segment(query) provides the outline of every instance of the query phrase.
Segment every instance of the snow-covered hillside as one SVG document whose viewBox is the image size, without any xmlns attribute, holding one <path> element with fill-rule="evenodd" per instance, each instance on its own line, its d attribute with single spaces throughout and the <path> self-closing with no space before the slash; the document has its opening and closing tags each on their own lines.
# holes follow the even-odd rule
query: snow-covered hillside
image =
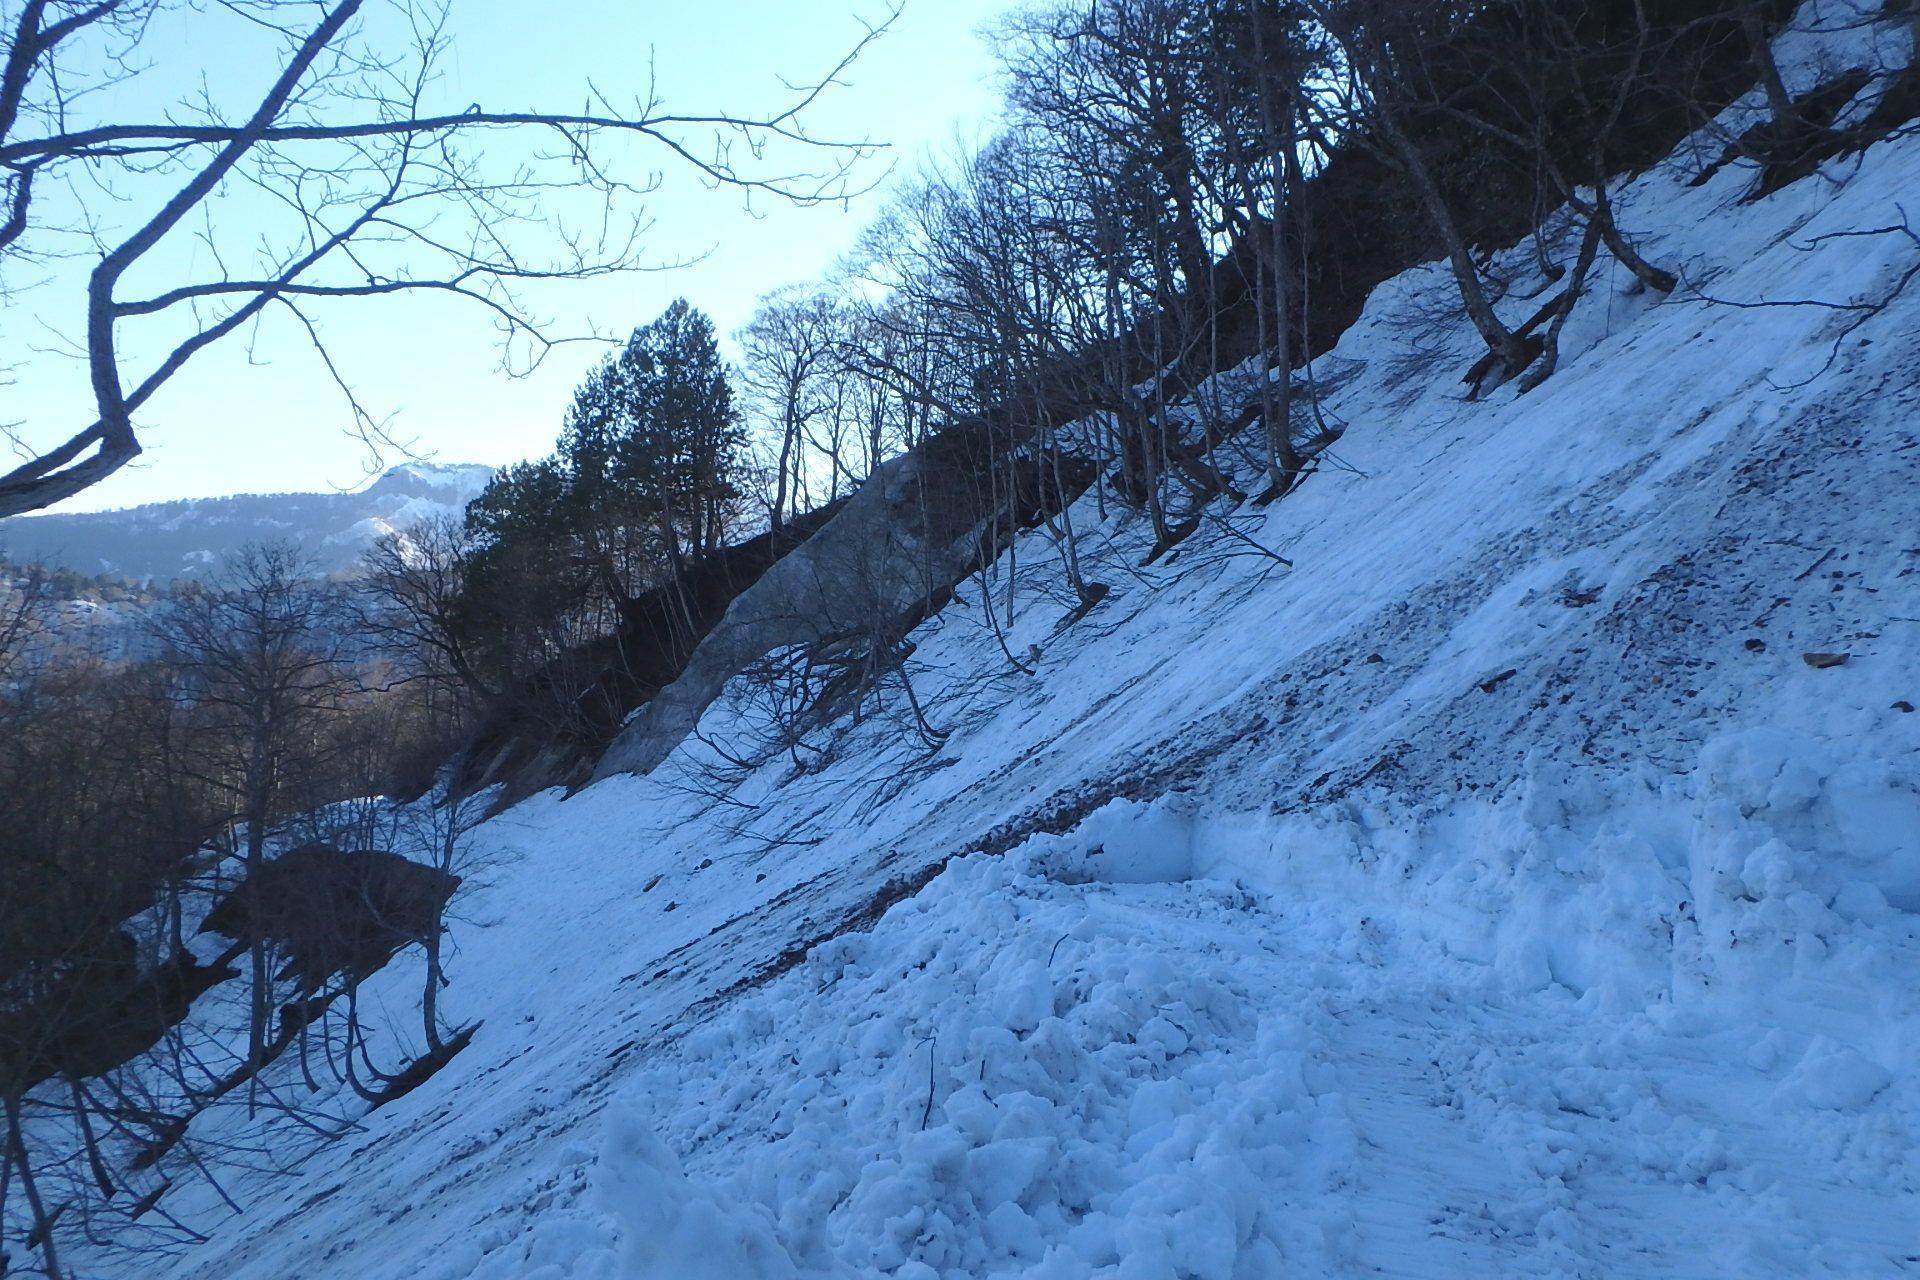
<svg viewBox="0 0 1920 1280">
<path fill-rule="evenodd" d="M 656 772 L 533 797 L 487 824 L 456 912 L 448 1016 L 481 1027 L 452 1065 L 338 1142 L 305 1146 L 291 1171 L 174 1172 L 166 1210 L 210 1237 L 172 1260 L 98 1252 L 84 1274 L 236 1280 L 765 1280 L 830 1277 L 1254 1280 L 1274 1276 L 1887 1276 L 1920 1273 L 1920 487 L 1920 283 L 1868 314 L 1911 276 L 1920 245 L 1901 229 L 1920 180 L 1920 137 L 1888 142 L 1752 204 L 1738 165 L 1689 186 L 1712 147 L 1687 148 L 1621 193 L 1619 219 L 1684 286 L 1658 299 L 1604 273 L 1566 331 L 1561 370 L 1532 394 L 1459 399 L 1475 337 L 1420 331 L 1452 285 L 1438 265 L 1392 280 L 1319 369 L 1346 434 L 1319 472 L 1271 509 L 1229 512 L 1149 569 L 1150 531 L 1089 495 L 1075 511 L 1112 594 L 1071 627 L 1043 538 L 1024 542 L 1005 649 L 981 615 L 979 582 L 915 633 L 915 690 L 946 737 L 937 750 L 877 717 L 801 770 L 784 754 L 713 795 L 710 747 L 692 740 Z M 1815 38 L 1806 22 L 1781 50 L 1802 83 L 1892 30 L 1855 27 Z M 403 961 L 369 983 L 362 1004 L 408 1000 L 418 972 Z M 702 722 L 704 740 L 735 741 L 752 708 L 723 701 Z M 247 1124 L 226 1112 L 203 1138 L 250 1149 Z"/>
<path fill-rule="evenodd" d="M 202 577 L 218 566 L 221 557 L 250 542 L 290 540 L 311 558 L 318 573 L 346 571 L 375 539 L 441 515 L 459 516 L 484 487 L 492 471 L 481 465 L 412 462 L 393 466 L 358 491 L 252 495 L 175 501 L 106 512 L 18 517 L 0 522 L 0 552 L 17 561 L 41 561 L 89 575 L 114 575 L 163 585 L 176 579 Z"/>
</svg>

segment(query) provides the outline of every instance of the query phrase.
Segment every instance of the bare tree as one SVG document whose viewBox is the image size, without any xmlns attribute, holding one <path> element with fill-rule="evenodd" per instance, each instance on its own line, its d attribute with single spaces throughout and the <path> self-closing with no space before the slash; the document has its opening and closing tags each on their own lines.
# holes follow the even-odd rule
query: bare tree
<svg viewBox="0 0 1920 1280">
<path fill-rule="evenodd" d="M 17 676 L 30 648 L 44 629 L 47 598 L 47 580 L 45 572 L 37 566 L 14 567 L 0 559 L 0 694 L 4 694 Z"/>
<path fill-rule="evenodd" d="M 826 292 L 789 289 L 767 295 L 736 339 L 744 357 L 742 368 L 745 395 L 774 445 L 769 519 L 773 529 L 781 528 L 805 485 L 805 443 L 809 424 L 831 407 L 830 382 L 835 370 L 842 318 L 834 299 Z"/>
<path fill-rule="evenodd" d="M 414 855 L 449 878 L 466 877 L 471 870 L 472 834 L 487 817 L 488 795 L 465 784 L 454 770 L 449 772 L 442 789 L 400 812 L 401 838 L 411 845 Z M 429 1054 L 443 1052 L 448 1042 L 440 1011 L 439 992 L 449 983 L 443 956 L 446 931 L 446 900 L 434 899 L 432 917 L 424 940 L 425 968 L 420 1011 L 425 1039 Z"/>
<path fill-rule="evenodd" d="M 276 308 L 290 315 L 347 398 L 360 432 L 374 440 L 381 432 L 322 343 L 317 306 L 411 292 L 453 297 L 482 308 L 506 334 L 508 364 L 524 368 L 557 341 L 522 296 L 534 282 L 592 277 L 641 265 L 642 216 L 632 202 L 660 181 L 646 156 L 687 167 L 703 181 L 802 202 L 845 196 L 865 144 L 817 140 L 803 128 L 806 111 L 885 24 L 870 27 L 839 65 L 764 115 L 673 112 L 649 89 L 625 104 L 591 87 L 584 110 L 502 110 L 440 101 L 434 87 L 450 43 L 445 0 L 276 0 L 203 7 L 184 0 L 21 0 L 0 13 L 0 297 L 18 285 L 19 271 L 82 242 L 95 260 L 86 278 L 84 351 L 95 416 L 52 444 L 22 445 L 28 459 L 0 476 L 0 517 L 46 507 L 105 479 L 141 453 L 138 413 L 194 356 Z M 149 32 L 169 22 L 218 45 L 221 20 L 266 41 L 272 76 L 237 112 L 198 88 L 156 118 L 116 119 L 99 105 L 128 99 L 106 91 L 149 70 Z M 567 191 L 593 198 L 577 226 L 552 213 Z M 482 143 L 497 136 L 516 141 L 504 154 L 490 155 Z M 214 263 L 209 274 L 194 274 L 196 257 Z M 203 253 L 181 251 L 194 238 Z"/>
<path fill-rule="evenodd" d="M 1426 3 L 1422 0 L 1305 0 L 1316 20 L 1339 45 L 1344 76 L 1335 83 L 1334 102 L 1347 121 L 1346 136 L 1369 147 L 1400 170 L 1441 245 L 1467 315 L 1487 347 L 1500 382 L 1521 372 L 1537 353 L 1537 344 L 1504 322 L 1476 262 L 1467 231 L 1445 189 L 1436 162 L 1416 132 L 1415 113 L 1431 106 L 1433 92 L 1424 56 L 1464 22 L 1473 6 L 1459 3 Z"/>
<path fill-rule="evenodd" d="M 362 556 L 354 616 L 356 630 L 384 655 L 398 662 L 402 678 L 423 680 L 485 702 L 496 702 L 504 692 L 474 650 L 467 575 L 474 542 L 461 517 L 444 514 L 377 540 Z"/>
<path fill-rule="evenodd" d="M 199 731 L 194 748 L 206 777 L 229 796 L 231 820 L 240 827 L 239 852 L 245 876 L 254 877 L 267 860 L 269 845 L 281 821 L 302 809 L 327 744 L 315 726 L 337 711 L 357 680 L 344 659 L 328 588 L 311 577 L 297 553 L 285 544 L 246 547 L 225 566 L 212 589 L 178 596 L 156 624 L 170 663 L 184 675 L 183 695 L 194 709 Z M 256 1069 L 264 1061 L 273 993 L 268 945 L 256 940 L 249 949 L 252 981 L 247 1066 Z"/>
<path fill-rule="evenodd" d="M 1773 52 L 1768 7 L 1762 0 L 1732 0 L 1731 4 L 1748 47 L 1775 129 L 1782 135 L 1790 136 L 1804 131 L 1806 126 L 1786 85 Z"/>
<path fill-rule="evenodd" d="M 198 964 L 181 942 L 176 898 L 182 855 L 211 818 L 206 796 L 167 745 L 168 711 L 144 673 L 57 651 L 0 692 L 0 1100 L 7 1116 L 0 1147 L 0 1199 L 16 1181 L 28 1206 L 26 1239 L 41 1252 L 46 1275 L 61 1275 L 55 1227 L 71 1228 L 95 1201 L 121 1190 L 101 1147 L 101 1130 L 128 1137 L 145 1121 L 118 1106 L 140 1062 L 170 1057 L 168 1033 L 194 997 L 232 971 Z M 150 905 L 158 928 L 130 931 L 125 923 Z M 0 1230 L 21 1220 L 0 1212 Z"/>
<path fill-rule="evenodd" d="M 1311 95 L 1307 84 L 1331 61 L 1323 39 L 1297 7 L 1256 3 L 1223 7 L 1208 31 L 1209 104 L 1219 129 L 1218 190 L 1235 248 L 1254 264 L 1250 272 L 1261 366 L 1256 414 L 1263 428 L 1268 485 L 1263 502 L 1283 496 L 1301 478 L 1305 461 L 1293 438 L 1293 367 L 1306 355 L 1297 339 L 1306 337 L 1304 298 L 1310 229 L 1303 215 L 1304 166 Z"/>
<path fill-rule="evenodd" d="M 1538 348 L 1517 386 L 1524 392 L 1538 386 L 1557 369 L 1560 335 L 1578 303 L 1602 244 L 1632 273 L 1640 286 L 1664 294 L 1676 288 L 1675 275 L 1647 261 L 1618 226 L 1610 193 L 1615 172 L 1624 167 L 1622 138 L 1630 104 L 1652 90 L 1644 75 L 1654 31 L 1643 4 L 1633 0 L 1613 23 L 1582 22 L 1589 15 L 1537 0 L 1516 0 L 1506 11 L 1509 24 L 1498 29 L 1491 47 L 1476 50 L 1488 65 L 1500 65 L 1504 91 L 1483 92 L 1471 106 L 1443 99 L 1433 104 L 1437 111 L 1505 148 L 1511 161 L 1536 175 L 1536 209 L 1565 208 L 1581 229 L 1571 273 L 1545 260 L 1545 226 L 1535 225 L 1534 241 L 1543 258 L 1543 274 L 1563 287 L 1514 332 Z M 1468 378 L 1477 384 L 1498 353 L 1491 352 Z"/>
</svg>

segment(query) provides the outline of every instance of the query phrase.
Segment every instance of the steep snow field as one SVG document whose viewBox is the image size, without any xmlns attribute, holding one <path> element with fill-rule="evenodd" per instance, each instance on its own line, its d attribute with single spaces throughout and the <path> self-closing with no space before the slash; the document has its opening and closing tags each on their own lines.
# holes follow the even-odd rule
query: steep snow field
<svg viewBox="0 0 1920 1280">
<path fill-rule="evenodd" d="M 891 718 L 869 719 L 800 771 L 785 755 L 718 786 L 696 741 L 652 775 L 535 797 L 488 824 L 458 912 L 449 1015 L 484 1022 L 469 1048 L 428 1084 L 282 1171 L 223 1174 L 241 1215 L 184 1170 L 164 1204 L 211 1238 L 173 1261 L 100 1254 L 85 1274 L 332 1280 L 678 1280 L 840 1277 L 1239 1280 L 1282 1275 L 1881 1276 L 1920 1273 L 1920 655 L 1920 284 L 1877 315 L 1764 301 L 1878 302 L 1920 256 L 1898 226 L 1920 180 L 1920 138 L 1885 144 L 1751 205 L 1738 166 L 1689 187 L 1714 144 L 1685 149 L 1621 195 L 1620 221 L 1687 283 L 1668 299 L 1626 293 L 1627 273 L 1604 273 L 1568 329 L 1561 370 L 1535 393 L 1459 400 L 1472 334 L 1420 325 L 1452 287 L 1437 266 L 1391 281 L 1318 370 L 1346 432 L 1332 462 L 1272 509 L 1223 513 L 1167 562 L 1141 570 L 1149 532 L 1088 496 L 1074 513 L 1112 595 L 1070 628 L 1044 537 L 1022 541 L 1005 652 L 984 621 L 979 582 L 916 634 L 915 690 L 947 739 L 932 753 Z M 1800 83 L 1900 38 L 1876 27 L 1815 36 L 1836 5 L 1811 8 L 1781 47 Z M 740 701 L 708 712 L 703 737 L 737 742 L 753 711 Z M 419 975 L 402 963 L 368 985 L 404 1009 Z M 247 1141 L 232 1114 L 206 1136 Z"/>
</svg>

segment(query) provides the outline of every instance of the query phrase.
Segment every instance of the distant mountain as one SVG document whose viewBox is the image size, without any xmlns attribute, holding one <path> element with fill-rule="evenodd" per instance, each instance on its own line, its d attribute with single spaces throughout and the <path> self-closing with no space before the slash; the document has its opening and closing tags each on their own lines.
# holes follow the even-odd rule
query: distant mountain
<svg viewBox="0 0 1920 1280">
<path fill-rule="evenodd" d="M 43 515 L 0 520 L 0 553 L 17 562 L 38 560 L 86 575 L 117 575 L 158 584 L 206 575 L 228 553 L 248 543 L 284 539 L 300 545 L 323 574 L 349 569 L 364 549 L 379 537 L 441 514 L 459 515 L 484 487 L 493 469 L 482 465 L 411 462 L 391 468 L 365 488 L 355 492 L 264 494 L 174 501 L 105 512 Z"/>
</svg>

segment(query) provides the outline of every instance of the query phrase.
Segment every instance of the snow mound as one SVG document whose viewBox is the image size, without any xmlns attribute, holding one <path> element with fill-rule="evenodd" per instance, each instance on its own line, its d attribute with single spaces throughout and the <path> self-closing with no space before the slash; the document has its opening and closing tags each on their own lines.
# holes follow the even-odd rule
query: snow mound
<svg viewBox="0 0 1920 1280">
<path fill-rule="evenodd" d="M 734 1280 L 748 1276 L 785 1280 L 798 1276 L 792 1260 L 774 1238 L 771 1225 L 718 1193 L 694 1186 L 681 1171 L 679 1162 L 638 1116 L 627 1110 L 615 1109 L 597 1170 L 596 1189 L 600 1202 L 619 1221 L 625 1239 L 621 1273 L 632 1280 Z"/>
<path fill-rule="evenodd" d="M 615 1274 L 637 1280 L 1034 1275 L 1062 1280 L 1159 1275 L 1221 1280 L 1278 1274 L 1282 1256 L 1335 1257 L 1343 1233 L 1337 1216 L 1313 1208 L 1357 1138 L 1305 1023 L 1288 1007 L 1267 1002 L 1257 958 L 1176 942 L 1152 908 L 1170 900 L 1201 917 L 1250 909 L 1253 898 L 1231 887 L 1115 886 L 1111 900 L 1022 872 L 1023 859 L 969 858 L 955 865 L 872 933 L 847 936 L 816 950 L 798 972 L 692 1035 L 685 1053 L 648 1071 L 630 1106 L 615 1109 L 594 1181 L 621 1242 L 616 1249 L 589 1246 L 560 1271 L 527 1270 L 545 1239 L 514 1244 L 472 1272 L 474 1280 Z M 720 1171 L 711 1185 L 691 1184 L 641 1116 L 679 1127 L 698 1114 L 703 1168 Z M 1113 812 L 1094 825 L 1109 839 L 1131 816 Z M 604 1272 L 616 1252 L 625 1270 Z"/>
<path fill-rule="evenodd" d="M 1751 734 L 1714 743 L 1681 786 L 1587 785 L 1549 768 L 1439 829 L 1372 828 L 1360 807 L 1339 815 L 1195 814 L 1188 803 L 1111 802 L 1061 836 L 1037 836 L 1003 857 L 965 856 L 867 931 L 820 944 L 794 970 L 732 1004 L 645 1065 L 614 1108 L 594 1175 L 594 1211 L 547 1220 L 441 1280 L 644 1280 L 725 1275 L 743 1280 L 944 1280 L 1015 1275 L 1053 1280 L 1243 1280 L 1297 1273 L 1621 1275 L 1896 1274 L 1906 1210 L 1920 1203 L 1920 1074 L 1905 1047 L 1920 1030 L 1920 928 L 1908 919 L 1850 922 L 1832 908 L 1855 881 L 1769 869 L 1760 894 L 1716 878 L 1711 850 L 1776 845 L 1844 769 L 1788 770 L 1808 755 L 1788 738 Z M 1091 871 L 1118 849 L 1118 875 Z M 1799 838 L 1833 838 L 1815 822 Z"/>
<path fill-rule="evenodd" d="M 1020 850 L 1027 866 L 1038 874 L 1049 875 L 1070 883 L 1096 881 L 1107 883 L 1168 883 L 1190 879 L 1194 871 L 1193 826 L 1197 809 L 1191 798 L 1177 795 L 1149 803 L 1120 799 L 1101 807 L 1064 836 L 1037 836 Z"/>
</svg>

